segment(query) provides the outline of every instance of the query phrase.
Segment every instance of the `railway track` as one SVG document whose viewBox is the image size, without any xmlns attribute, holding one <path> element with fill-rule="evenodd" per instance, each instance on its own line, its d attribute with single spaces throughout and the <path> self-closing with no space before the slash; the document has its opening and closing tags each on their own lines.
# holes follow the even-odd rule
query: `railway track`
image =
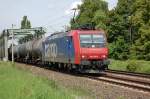
<svg viewBox="0 0 150 99">
<path fill-rule="evenodd" d="M 121 71 L 114 71 L 108 70 L 104 72 L 103 72 L 99 75 L 100 74 L 96 75 L 92 75 L 88 74 L 89 75 L 79 74 L 75 74 L 76 76 L 80 76 L 89 78 L 93 80 L 93 79 L 99 81 L 101 81 L 117 85 L 126 87 L 142 91 L 147 92 L 149 92 L 150 94 L 150 75 L 148 74 L 132 73 L 125 72 Z M 67 74 L 69 73 L 63 72 L 61 73 L 65 73 Z"/>
<path fill-rule="evenodd" d="M 107 73 L 111 73 L 122 74 L 126 75 L 135 76 L 141 77 L 148 78 L 150 79 L 150 74 L 140 73 L 136 73 L 123 71 L 113 70 L 106 70 Z"/>
<path fill-rule="evenodd" d="M 148 92 L 150 93 L 150 75 L 148 74 L 132 73 L 125 72 L 121 71 L 114 71 L 108 70 L 104 72 L 102 72 L 102 75 L 98 76 L 91 76 L 87 75 L 88 78 L 96 80 L 105 82 L 117 85 L 126 87 L 134 89 L 141 91 Z"/>
</svg>

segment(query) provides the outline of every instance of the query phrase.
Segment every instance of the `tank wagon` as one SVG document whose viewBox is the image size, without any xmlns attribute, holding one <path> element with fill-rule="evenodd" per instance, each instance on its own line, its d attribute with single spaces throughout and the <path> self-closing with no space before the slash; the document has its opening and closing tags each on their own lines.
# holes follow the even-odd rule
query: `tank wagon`
<svg viewBox="0 0 150 99">
<path fill-rule="evenodd" d="M 20 44 L 16 46 L 14 46 L 14 51 L 15 61 L 20 61 L 30 63 L 35 63 L 46 64 L 49 66 L 61 69 L 81 72 L 86 73 L 96 72 L 100 72 L 102 70 L 107 69 L 109 63 L 108 58 L 108 52 L 106 36 L 104 31 L 102 30 L 84 30 L 80 29 L 82 30 L 72 30 L 68 32 L 65 32 L 55 33 L 45 38 L 37 39 L 28 42 L 23 44 Z M 9 50 L 9 54 L 11 55 L 11 50 Z"/>
</svg>

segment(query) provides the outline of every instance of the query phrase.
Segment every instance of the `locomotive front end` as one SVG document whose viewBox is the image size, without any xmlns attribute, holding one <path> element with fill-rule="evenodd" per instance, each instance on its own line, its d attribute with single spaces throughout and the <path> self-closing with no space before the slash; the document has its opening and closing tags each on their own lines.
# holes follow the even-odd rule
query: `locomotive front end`
<svg viewBox="0 0 150 99">
<path fill-rule="evenodd" d="M 100 31 L 89 31 L 91 32 L 87 31 L 89 32 L 83 32 L 83 33 L 81 32 L 77 35 L 79 35 L 80 55 L 80 62 L 81 62 L 80 64 L 84 65 L 84 68 L 86 65 L 86 68 L 90 68 L 98 70 L 103 70 L 108 68 L 109 61 L 108 58 L 108 49 L 106 45 L 107 45 L 107 42 L 106 37 L 104 32 Z"/>
</svg>

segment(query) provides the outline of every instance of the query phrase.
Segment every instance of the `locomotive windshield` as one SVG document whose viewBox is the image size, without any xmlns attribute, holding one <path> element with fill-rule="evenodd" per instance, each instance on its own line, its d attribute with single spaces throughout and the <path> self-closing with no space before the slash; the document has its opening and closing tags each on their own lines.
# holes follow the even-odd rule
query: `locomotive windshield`
<svg viewBox="0 0 150 99">
<path fill-rule="evenodd" d="M 102 35 L 98 34 L 84 34 L 80 35 L 80 46 L 86 48 L 98 48 L 106 46 L 105 45 L 105 39 L 104 35 L 100 34 Z"/>
</svg>

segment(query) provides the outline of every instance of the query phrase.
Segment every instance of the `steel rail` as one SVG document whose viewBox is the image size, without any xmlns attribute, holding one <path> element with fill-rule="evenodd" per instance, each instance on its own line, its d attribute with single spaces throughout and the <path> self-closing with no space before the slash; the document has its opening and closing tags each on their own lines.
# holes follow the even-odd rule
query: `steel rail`
<svg viewBox="0 0 150 99">
<path fill-rule="evenodd" d="M 102 75 L 97 77 L 96 76 L 84 75 L 84 76 L 89 78 L 92 79 L 100 81 L 102 81 L 118 85 L 123 86 L 130 88 L 136 89 L 146 92 L 150 92 L 150 78 L 148 76 L 144 76 L 141 74 L 137 74 L 137 75 L 133 73 L 129 73 L 123 72 L 124 73 L 120 72 L 118 73 L 117 71 L 113 72 L 109 71 L 111 72 L 106 71 L 101 73 L 103 74 Z"/>
<path fill-rule="evenodd" d="M 127 76 L 131 75 L 129 76 L 135 76 L 139 77 L 148 78 L 150 79 L 150 74 L 142 73 L 137 73 L 124 71 L 116 70 L 112 70 L 108 69 L 110 70 L 105 70 L 106 73 L 112 73 L 124 75 L 129 75 Z"/>
<path fill-rule="evenodd" d="M 142 84 L 137 83 L 130 81 L 126 81 L 116 78 L 118 79 L 114 78 L 116 79 L 108 77 L 96 77 L 88 76 L 88 78 L 93 79 L 99 81 L 103 81 L 104 82 L 113 84 L 125 87 L 135 89 L 140 91 L 149 92 L 150 94 L 150 86 Z"/>
</svg>

